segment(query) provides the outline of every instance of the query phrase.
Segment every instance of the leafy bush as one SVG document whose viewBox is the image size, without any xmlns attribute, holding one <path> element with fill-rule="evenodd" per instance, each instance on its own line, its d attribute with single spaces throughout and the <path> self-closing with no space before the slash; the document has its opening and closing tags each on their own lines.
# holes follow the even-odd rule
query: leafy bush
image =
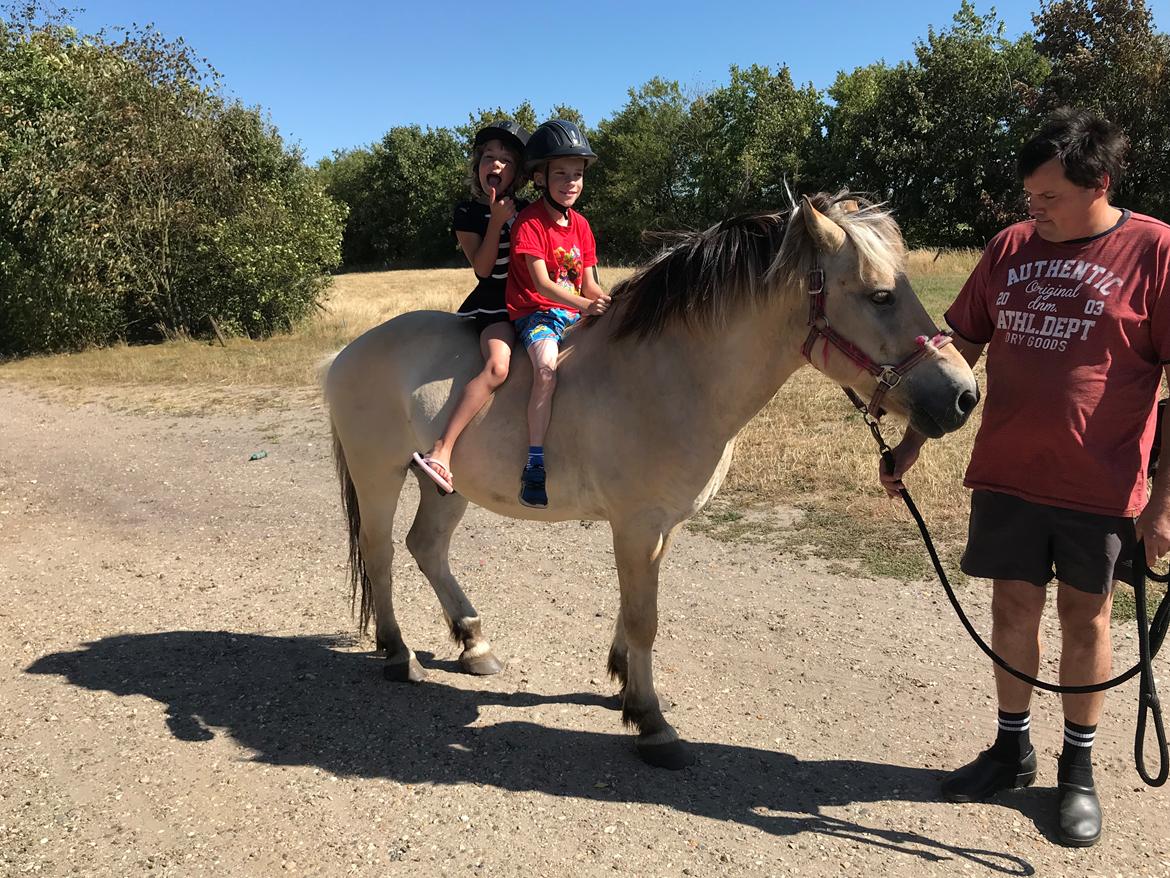
<svg viewBox="0 0 1170 878">
<path fill-rule="evenodd" d="M 167 41 L 150 28 L 126 34 L 119 42 L 87 36 L 52 22 L 38 25 L 26 20 L 0 20 L 0 243 L 0 355 L 69 349 L 121 340 L 145 340 L 176 333 L 208 334 L 214 326 L 259 336 L 292 325 L 318 302 L 328 281 L 327 271 L 339 262 L 344 209 L 323 193 L 318 181 L 257 111 L 223 101 L 214 72 L 197 62 L 182 41 Z"/>
</svg>

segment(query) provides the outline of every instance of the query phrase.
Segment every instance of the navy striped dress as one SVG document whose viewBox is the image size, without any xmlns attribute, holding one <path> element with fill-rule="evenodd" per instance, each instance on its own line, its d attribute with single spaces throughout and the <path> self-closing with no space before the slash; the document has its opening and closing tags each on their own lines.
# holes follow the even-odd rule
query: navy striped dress
<svg viewBox="0 0 1170 878">
<path fill-rule="evenodd" d="M 496 261 L 488 277 L 478 277 L 478 284 L 456 311 L 458 317 L 475 320 L 479 332 L 495 322 L 510 320 L 504 300 L 510 255 L 510 236 L 512 220 L 510 220 L 501 231 Z M 486 234 L 490 219 L 490 207 L 480 201 L 464 201 L 455 205 L 452 226 L 454 232 L 463 231 L 472 232 L 483 238 Z M 516 199 L 517 213 L 529 204 L 526 200 Z"/>
</svg>

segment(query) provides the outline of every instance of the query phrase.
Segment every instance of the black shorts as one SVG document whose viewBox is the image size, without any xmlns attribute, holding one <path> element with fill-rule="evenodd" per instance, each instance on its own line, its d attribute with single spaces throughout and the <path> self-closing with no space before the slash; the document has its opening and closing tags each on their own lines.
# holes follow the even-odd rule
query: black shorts
<svg viewBox="0 0 1170 878">
<path fill-rule="evenodd" d="M 492 312 L 488 313 L 482 312 L 471 315 L 458 315 L 463 319 L 474 324 L 477 336 L 481 335 L 484 330 L 493 325 L 500 322 L 511 323 L 507 312 Z"/>
<path fill-rule="evenodd" d="M 1131 584 L 1134 580 L 1132 558 L 1136 539 L 1133 519 L 1085 512 L 1031 502 L 1007 494 L 986 490 L 976 490 L 972 492 L 968 540 L 960 568 L 969 575 L 985 579 L 1022 580 L 1042 587 L 1055 578 L 1078 590 L 1093 594 L 1109 594 L 1116 579 Z"/>
<path fill-rule="evenodd" d="M 506 307 L 505 286 L 503 279 L 481 279 L 479 283 L 458 308 L 456 314 L 462 319 L 474 321 L 477 336 L 490 326 L 498 322 L 511 321 Z"/>
</svg>

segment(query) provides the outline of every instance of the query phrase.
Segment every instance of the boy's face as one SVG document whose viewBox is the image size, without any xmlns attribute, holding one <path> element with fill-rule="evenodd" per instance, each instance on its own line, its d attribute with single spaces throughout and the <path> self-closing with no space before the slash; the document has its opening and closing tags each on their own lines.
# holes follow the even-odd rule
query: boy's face
<svg viewBox="0 0 1170 878">
<path fill-rule="evenodd" d="M 515 154 L 499 140 L 493 139 L 483 145 L 478 168 L 479 183 L 484 193 L 490 197 L 493 190 L 497 199 L 503 197 L 515 181 L 518 164 Z"/>
<path fill-rule="evenodd" d="M 551 159 L 546 166 L 545 176 L 547 189 L 555 201 L 567 207 L 571 207 L 579 197 L 583 189 L 583 181 L 586 164 L 585 158 L 569 157 Z"/>
</svg>

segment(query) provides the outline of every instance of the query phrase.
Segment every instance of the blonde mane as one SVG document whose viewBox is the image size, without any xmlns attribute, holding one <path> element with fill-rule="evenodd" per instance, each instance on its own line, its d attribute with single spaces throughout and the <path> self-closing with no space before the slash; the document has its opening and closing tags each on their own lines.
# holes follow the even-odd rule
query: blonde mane
<svg viewBox="0 0 1170 878">
<path fill-rule="evenodd" d="M 795 205 L 786 211 L 735 216 L 703 231 L 675 233 L 669 237 L 674 242 L 636 273 L 614 287 L 612 294 L 618 309 L 613 327 L 614 337 L 653 337 L 675 322 L 692 327 L 718 326 L 730 312 L 771 297 L 776 289 L 803 289 L 807 273 L 816 265 L 816 247 L 803 222 L 792 222 L 801 209 Z M 904 270 L 906 253 L 900 230 L 888 209 L 844 190 L 832 196 L 821 192 L 809 198 L 816 209 L 840 225 L 856 250 L 861 272 L 898 273 Z"/>
</svg>

